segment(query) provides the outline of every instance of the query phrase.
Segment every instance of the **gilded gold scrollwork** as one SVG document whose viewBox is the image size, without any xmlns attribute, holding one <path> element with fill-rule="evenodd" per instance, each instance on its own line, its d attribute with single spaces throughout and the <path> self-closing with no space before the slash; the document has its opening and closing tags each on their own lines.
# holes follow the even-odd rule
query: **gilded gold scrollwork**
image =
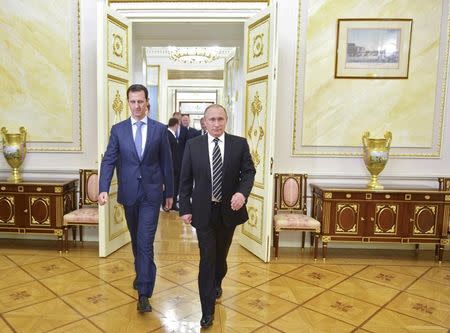
<svg viewBox="0 0 450 333">
<path fill-rule="evenodd" d="M 248 213 L 249 217 L 248 224 L 252 226 L 252 227 L 256 227 L 257 226 L 258 214 L 258 210 L 254 207 L 252 206 L 248 208 Z"/>
<path fill-rule="evenodd" d="M 117 224 L 123 224 L 125 220 L 124 217 L 124 213 L 122 205 L 119 204 L 115 204 L 114 207 L 114 223 Z"/>
<path fill-rule="evenodd" d="M 264 35 L 263 33 L 256 35 L 253 40 L 253 47 L 252 49 L 253 53 L 252 54 L 254 58 L 255 58 L 259 57 L 263 55 L 264 47 L 263 39 Z"/>
<path fill-rule="evenodd" d="M 116 92 L 115 97 L 113 101 L 112 108 L 114 112 L 114 123 L 116 123 L 120 121 L 121 119 L 121 114 L 124 109 L 124 103 L 119 91 L 120 90 L 116 90 Z"/>
<path fill-rule="evenodd" d="M 113 41 L 112 45 L 113 49 L 113 54 L 118 57 L 123 58 L 123 49 L 124 51 L 123 44 L 123 39 L 120 35 L 113 33 Z"/>
</svg>

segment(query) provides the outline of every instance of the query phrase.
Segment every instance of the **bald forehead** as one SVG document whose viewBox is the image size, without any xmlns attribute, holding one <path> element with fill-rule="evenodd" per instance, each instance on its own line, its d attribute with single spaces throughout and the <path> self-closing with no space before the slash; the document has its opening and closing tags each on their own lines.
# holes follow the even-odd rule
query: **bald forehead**
<svg viewBox="0 0 450 333">
<path fill-rule="evenodd" d="M 216 106 L 209 107 L 205 112 L 204 115 L 205 118 L 209 118 L 211 114 L 218 114 L 222 115 L 226 118 L 227 118 L 227 114 L 224 108 L 218 105 Z"/>
</svg>

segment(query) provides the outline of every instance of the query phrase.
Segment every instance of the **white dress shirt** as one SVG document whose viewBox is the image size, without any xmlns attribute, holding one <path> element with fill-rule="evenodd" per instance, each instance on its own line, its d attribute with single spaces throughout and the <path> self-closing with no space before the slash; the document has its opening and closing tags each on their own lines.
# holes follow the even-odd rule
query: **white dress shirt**
<svg viewBox="0 0 450 333">
<path fill-rule="evenodd" d="M 209 156 L 211 175 L 211 188 L 212 190 L 213 172 L 213 151 L 215 144 L 214 139 L 216 138 L 207 133 L 208 139 L 208 144 Z M 218 140 L 218 145 L 220 149 L 222 160 L 222 165 L 224 161 L 224 148 L 225 134 L 223 133 L 219 138 L 218 136 L 219 142 Z M 212 201 L 218 201 L 213 197 L 212 197 Z"/>
<path fill-rule="evenodd" d="M 141 125 L 142 141 L 142 153 L 144 153 L 147 136 L 147 122 L 148 118 L 146 117 L 144 117 L 144 118 L 140 120 L 143 124 Z M 133 135 L 133 140 L 135 140 L 137 130 L 137 126 L 136 124 L 137 120 L 136 120 L 132 117 L 131 116 L 131 120 Z"/>
</svg>

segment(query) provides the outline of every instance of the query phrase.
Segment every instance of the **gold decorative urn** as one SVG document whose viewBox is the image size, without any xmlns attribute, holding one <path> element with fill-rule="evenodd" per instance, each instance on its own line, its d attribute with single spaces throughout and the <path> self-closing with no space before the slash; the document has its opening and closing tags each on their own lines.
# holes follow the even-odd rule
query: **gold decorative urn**
<svg viewBox="0 0 450 333">
<path fill-rule="evenodd" d="M 19 172 L 19 169 L 23 162 L 26 154 L 26 138 L 27 132 L 24 127 L 20 127 L 19 132 L 21 133 L 8 134 L 6 128 L 2 126 L 1 131 L 3 146 L 3 154 L 7 162 L 13 170 L 11 175 L 8 179 L 8 181 L 17 182 L 21 181 L 22 178 Z"/>
<path fill-rule="evenodd" d="M 384 168 L 388 160 L 389 156 L 389 151 L 392 138 L 392 132 L 386 131 L 383 138 L 369 138 L 370 134 L 368 131 L 363 133 L 362 139 L 363 145 L 363 155 L 365 164 L 367 168 L 371 175 L 371 179 L 368 184 L 368 188 L 375 189 L 383 189 L 383 185 L 380 184 L 378 180 L 378 176 Z"/>
</svg>

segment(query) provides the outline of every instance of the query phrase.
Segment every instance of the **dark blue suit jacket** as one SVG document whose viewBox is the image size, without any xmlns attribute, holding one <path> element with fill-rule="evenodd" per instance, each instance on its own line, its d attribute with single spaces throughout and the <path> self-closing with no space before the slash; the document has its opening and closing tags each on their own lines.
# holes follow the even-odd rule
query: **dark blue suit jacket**
<svg viewBox="0 0 450 333">
<path fill-rule="evenodd" d="M 163 185 L 165 186 L 167 197 L 173 197 L 173 172 L 172 159 L 167 134 L 167 127 L 163 124 L 148 118 L 147 119 L 147 135 L 145 147 L 141 161 L 139 158 L 135 147 L 132 130 L 132 124 L 129 118 L 112 126 L 108 146 L 102 161 L 100 170 L 99 189 L 100 192 L 109 192 L 110 185 L 114 170 L 116 167 L 118 182 L 118 196 L 117 201 L 124 205 L 133 205 L 137 200 L 139 182 L 141 182 L 144 192 L 148 201 L 157 201 L 160 205 L 162 198 Z"/>
</svg>

